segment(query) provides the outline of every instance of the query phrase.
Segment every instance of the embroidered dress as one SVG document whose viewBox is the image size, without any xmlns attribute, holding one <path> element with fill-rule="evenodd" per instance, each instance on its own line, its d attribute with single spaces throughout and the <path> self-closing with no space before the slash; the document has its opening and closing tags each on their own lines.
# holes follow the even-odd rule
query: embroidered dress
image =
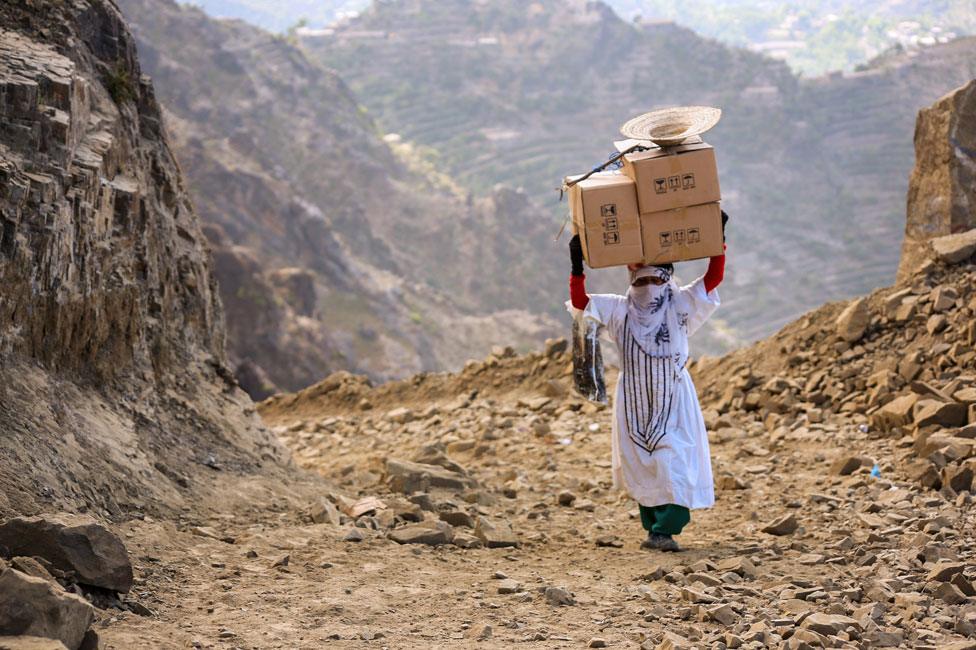
<svg viewBox="0 0 976 650">
<path fill-rule="evenodd" d="M 606 329 L 620 353 L 621 369 L 615 392 L 612 440 L 612 473 L 615 488 L 625 490 L 644 507 L 674 504 L 692 509 L 711 507 L 715 502 L 707 434 L 696 391 L 687 369 L 687 337 L 696 332 L 720 304 L 717 290 L 707 294 L 702 278 L 681 289 L 672 281 L 639 299 L 633 287 L 627 296 L 608 294 L 590 295 L 583 317 L 594 321 Z"/>
</svg>

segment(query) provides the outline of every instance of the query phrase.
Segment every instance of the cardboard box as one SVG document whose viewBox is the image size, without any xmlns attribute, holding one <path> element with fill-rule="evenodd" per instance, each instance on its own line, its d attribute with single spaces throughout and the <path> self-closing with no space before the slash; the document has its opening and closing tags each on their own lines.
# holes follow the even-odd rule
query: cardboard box
<svg viewBox="0 0 976 650">
<path fill-rule="evenodd" d="M 636 182 L 640 213 L 651 213 L 719 201 L 721 196 L 714 149 L 706 143 L 698 143 L 666 148 L 658 148 L 643 152 L 628 154 L 623 158 L 623 172 Z"/>
<path fill-rule="evenodd" d="M 644 256 L 635 183 L 630 178 L 617 172 L 600 172 L 572 186 L 569 190 L 574 229 L 580 236 L 585 259 L 591 268 L 600 268 L 640 262 Z"/>
<path fill-rule="evenodd" d="M 718 203 L 705 204 L 652 213 L 641 214 L 641 227 L 643 236 L 644 264 L 660 264 L 691 260 L 720 255 L 724 252 L 721 216 L 721 209 Z"/>
</svg>

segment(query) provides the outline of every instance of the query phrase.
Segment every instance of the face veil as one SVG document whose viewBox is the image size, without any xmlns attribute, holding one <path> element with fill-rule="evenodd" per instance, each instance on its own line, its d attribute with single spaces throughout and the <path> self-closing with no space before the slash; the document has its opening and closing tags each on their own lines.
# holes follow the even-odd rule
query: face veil
<svg viewBox="0 0 976 650">
<path fill-rule="evenodd" d="M 652 453 L 667 431 L 667 423 L 672 411 L 675 387 L 688 360 L 688 315 L 678 312 L 675 299 L 677 288 L 670 271 L 663 267 L 647 266 L 631 272 L 631 286 L 627 293 L 628 311 L 624 326 L 621 358 L 624 393 L 623 405 L 631 438 L 636 445 L 648 453 Z M 659 285 L 649 284 L 634 286 L 632 282 L 643 277 L 657 277 L 665 282 Z"/>
</svg>

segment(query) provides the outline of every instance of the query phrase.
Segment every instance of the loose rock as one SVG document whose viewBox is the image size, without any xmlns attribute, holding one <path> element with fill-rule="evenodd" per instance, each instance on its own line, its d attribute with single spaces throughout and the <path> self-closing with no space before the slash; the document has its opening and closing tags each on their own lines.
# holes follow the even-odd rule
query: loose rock
<svg viewBox="0 0 976 650">
<path fill-rule="evenodd" d="M 576 601 L 573 595 L 567 590 L 563 588 L 550 586 L 545 588 L 544 597 L 549 604 L 555 606 L 571 606 L 576 604 Z"/>
<path fill-rule="evenodd" d="M 488 548 L 515 547 L 519 545 L 519 540 L 508 523 L 500 520 L 493 520 L 486 517 L 478 517 L 476 523 L 475 534 L 484 544 Z"/>
<path fill-rule="evenodd" d="M 764 532 L 772 535 L 781 536 L 789 535 L 796 531 L 798 527 L 798 522 L 793 514 L 789 513 L 774 520 L 761 529 Z"/>
<path fill-rule="evenodd" d="M 389 538 L 400 544 L 423 544 L 433 546 L 437 546 L 451 543 L 454 538 L 453 527 L 442 521 L 432 521 L 416 524 L 412 524 L 395 529 L 389 533 Z"/>
<path fill-rule="evenodd" d="M 0 576 L 0 631 L 6 634 L 44 637 L 58 640 L 71 650 L 78 649 L 94 617 L 94 609 L 86 600 L 74 594 L 67 593 L 43 579 L 31 577 L 13 569 L 6 569 Z"/>
<path fill-rule="evenodd" d="M 131 588 L 133 581 L 132 567 L 125 546 L 119 538 L 103 526 L 88 518 L 66 515 L 54 517 L 13 518 L 0 525 L 0 546 L 5 546 L 12 555 L 41 556 L 63 571 L 74 571 L 76 580 L 80 583 L 126 593 Z"/>
</svg>

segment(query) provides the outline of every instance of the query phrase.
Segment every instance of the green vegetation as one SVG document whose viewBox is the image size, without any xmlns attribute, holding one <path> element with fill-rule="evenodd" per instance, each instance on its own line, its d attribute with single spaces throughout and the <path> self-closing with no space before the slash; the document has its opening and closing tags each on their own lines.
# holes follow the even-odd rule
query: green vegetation
<svg viewBox="0 0 976 650">
<path fill-rule="evenodd" d="M 135 99 L 135 93 L 129 73 L 123 62 L 119 61 L 114 68 L 109 70 L 106 77 L 106 87 L 109 93 L 116 105 L 121 105 Z"/>
</svg>

